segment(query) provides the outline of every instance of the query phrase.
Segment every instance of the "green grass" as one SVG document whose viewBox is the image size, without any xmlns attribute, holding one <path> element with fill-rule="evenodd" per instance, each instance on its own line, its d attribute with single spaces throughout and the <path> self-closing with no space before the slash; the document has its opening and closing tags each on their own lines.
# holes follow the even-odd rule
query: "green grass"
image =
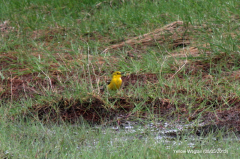
<svg viewBox="0 0 240 159">
<path fill-rule="evenodd" d="M 196 158 L 215 157 L 213 158 L 226 157 L 237 158 L 238 148 L 237 138 L 235 136 L 231 136 L 223 138 L 221 132 L 217 141 L 216 137 L 210 134 L 209 136 L 201 139 L 196 136 L 182 136 L 183 140 L 177 139 L 170 141 L 164 137 L 160 139 L 157 132 L 152 133 L 150 128 L 135 129 L 136 131 L 121 130 L 117 131 L 109 129 L 97 128 L 91 128 L 85 123 L 79 123 L 76 125 L 70 125 L 66 123 L 61 125 L 55 124 L 44 125 L 40 122 L 23 121 L 17 122 L 13 120 L 12 122 L 1 121 L 1 157 L 12 158 L 91 158 L 164 158 L 168 157 L 173 158 Z M 202 150 L 211 150 L 221 152 L 218 154 L 214 153 L 204 154 Z M 176 151 L 192 151 L 192 153 L 179 153 Z M 202 151 L 201 153 L 195 154 L 198 151 Z M 192 141 L 195 145 L 190 145 Z"/>
<path fill-rule="evenodd" d="M 158 131 L 152 132 L 146 128 L 147 134 L 140 140 L 137 136 L 143 133 L 137 129 L 133 133 L 122 130 L 116 132 L 102 126 L 98 131 L 81 120 L 73 125 L 59 117 L 51 116 L 51 110 L 68 112 L 83 103 L 87 112 L 90 110 L 100 114 L 105 111 L 109 114 L 120 109 L 131 116 L 129 120 L 137 121 L 144 124 L 152 122 L 162 123 L 167 122 L 179 122 L 176 118 L 180 116 L 182 122 L 188 123 L 187 118 L 194 116 L 197 120 L 201 120 L 205 113 L 216 113 L 234 108 L 239 100 L 240 91 L 239 80 L 240 57 L 239 36 L 239 26 L 240 4 L 239 0 L 198 0 L 182 1 L 126 0 L 101 1 L 93 0 L 71 1 L 13 0 L 9 1 L 3 0 L 0 4 L 0 27 L 1 31 L 0 64 L 0 156 L 8 158 L 167 158 L 204 158 L 208 157 L 221 158 L 228 157 L 235 158 L 239 155 L 237 137 L 233 136 L 221 137 L 226 135 L 226 131 L 218 131 L 223 134 L 216 140 L 211 140 L 216 136 L 210 133 L 202 139 L 195 137 L 189 139 L 190 134 L 184 134 L 182 139 L 175 139 L 174 142 L 166 143 L 170 140 L 157 140 Z M 154 45 L 147 45 L 135 48 L 128 45 L 120 49 L 103 52 L 107 47 L 153 31 L 175 21 L 182 21 L 187 28 L 185 34 L 190 40 L 190 45 L 173 47 L 176 41 L 182 34 L 177 32 L 178 37 L 171 37 L 170 32 L 165 32 L 163 43 L 154 42 Z M 135 75 L 132 79 L 137 85 L 130 84 L 120 91 L 100 93 L 100 87 L 105 84 L 105 78 L 111 76 L 111 72 L 117 70 L 124 72 L 124 76 Z M 228 150 L 228 154 L 207 154 L 175 153 L 174 150 L 193 150 L 214 149 Z M 182 49 L 190 49 L 194 46 L 199 50 L 199 54 L 184 54 Z M 155 80 L 143 81 L 142 77 L 150 73 L 155 75 Z M 173 106 L 177 108 L 170 113 L 175 117 L 170 117 L 165 114 L 166 109 Z M 102 119 L 100 123 L 111 121 L 116 125 L 117 119 Z M 193 138 L 197 138 L 193 147 L 188 146 Z M 159 108 L 157 114 L 153 113 L 155 108 Z M 130 112 L 123 106 L 130 106 Z M 2 28 L 4 21 L 7 25 Z M 98 106 L 104 107 L 99 111 Z M 44 121 L 37 117 L 43 117 Z M 46 116 L 42 115 L 45 110 Z M 133 57 L 128 56 L 133 53 Z"/>
</svg>

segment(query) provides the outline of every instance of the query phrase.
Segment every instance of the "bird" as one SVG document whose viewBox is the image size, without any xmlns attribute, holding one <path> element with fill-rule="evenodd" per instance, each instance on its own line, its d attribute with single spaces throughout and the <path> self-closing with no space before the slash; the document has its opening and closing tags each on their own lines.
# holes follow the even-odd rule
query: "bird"
<svg viewBox="0 0 240 159">
<path fill-rule="evenodd" d="M 108 89 L 109 90 L 118 90 L 121 86 L 122 85 L 121 72 L 120 71 L 116 71 L 112 74 L 112 78 L 110 84 L 109 83 L 107 87 Z"/>
</svg>

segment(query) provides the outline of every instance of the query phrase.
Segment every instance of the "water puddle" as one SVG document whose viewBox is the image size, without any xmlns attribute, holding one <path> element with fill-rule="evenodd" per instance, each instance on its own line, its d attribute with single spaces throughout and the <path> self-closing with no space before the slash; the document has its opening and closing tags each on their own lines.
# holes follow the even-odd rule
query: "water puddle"
<svg viewBox="0 0 240 159">
<path fill-rule="evenodd" d="M 187 142 L 187 146 L 190 148 L 194 148 L 200 142 L 208 140 L 211 135 L 211 142 L 215 142 L 220 138 L 224 140 L 229 140 L 229 136 L 227 132 L 222 133 L 218 133 L 224 131 L 216 131 L 214 127 L 210 128 L 204 126 L 208 126 L 204 123 L 189 123 L 187 124 L 178 122 L 178 123 L 161 122 L 155 123 L 144 124 L 140 124 L 136 122 L 130 122 L 128 121 L 123 124 L 109 127 L 105 130 L 100 126 L 95 126 L 94 129 L 99 130 L 104 134 L 110 131 L 115 134 L 118 133 L 124 133 L 123 137 L 112 140 L 119 140 L 123 141 L 140 139 L 138 140 L 145 140 L 154 139 L 156 143 L 161 143 L 167 146 L 180 145 Z M 240 140 L 240 135 L 231 137 L 232 140 L 236 141 Z"/>
</svg>

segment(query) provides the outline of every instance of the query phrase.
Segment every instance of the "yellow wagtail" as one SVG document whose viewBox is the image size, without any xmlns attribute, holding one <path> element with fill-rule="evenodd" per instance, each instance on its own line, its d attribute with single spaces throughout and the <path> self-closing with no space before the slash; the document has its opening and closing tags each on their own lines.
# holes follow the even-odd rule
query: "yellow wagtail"
<svg viewBox="0 0 240 159">
<path fill-rule="evenodd" d="M 110 84 L 106 87 L 110 90 L 116 90 L 120 88 L 122 83 L 121 74 L 121 72 L 117 71 L 116 71 L 112 74 L 112 78 Z"/>
</svg>

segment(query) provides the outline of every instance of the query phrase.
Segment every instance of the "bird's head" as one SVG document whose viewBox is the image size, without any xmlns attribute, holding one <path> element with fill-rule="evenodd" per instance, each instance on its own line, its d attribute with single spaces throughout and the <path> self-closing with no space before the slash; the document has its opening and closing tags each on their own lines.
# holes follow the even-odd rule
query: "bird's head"
<svg viewBox="0 0 240 159">
<path fill-rule="evenodd" d="M 120 78 L 121 76 L 121 72 L 119 71 L 115 71 L 112 75 L 113 78 Z"/>
</svg>

